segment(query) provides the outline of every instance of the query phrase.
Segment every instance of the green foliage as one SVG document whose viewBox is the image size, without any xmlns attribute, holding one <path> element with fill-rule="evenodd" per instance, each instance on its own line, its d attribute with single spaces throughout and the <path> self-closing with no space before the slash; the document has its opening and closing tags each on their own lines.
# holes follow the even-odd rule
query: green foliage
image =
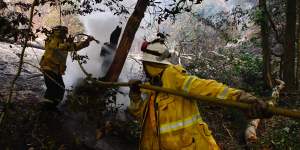
<svg viewBox="0 0 300 150">
<path fill-rule="evenodd" d="M 103 119 L 102 117 L 104 112 L 108 113 L 112 116 L 115 116 L 119 110 L 121 106 L 121 105 L 116 104 L 116 99 L 117 89 L 103 89 L 95 88 L 95 85 L 94 85 L 83 84 L 79 86 L 73 91 L 68 92 L 67 99 L 68 107 L 72 110 L 70 111 L 79 112 L 87 112 L 88 117 L 93 119 L 95 120 L 99 119 Z"/>
<path fill-rule="evenodd" d="M 237 88 L 243 89 L 250 92 L 254 92 L 260 95 L 264 95 L 265 91 L 263 84 L 262 75 L 262 66 L 263 64 L 261 56 L 254 54 L 242 51 L 238 53 L 228 49 L 220 49 L 217 54 L 223 57 L 219 57 L 213 56 L 214 57 L 209 56 L 209 58 L 197 58 L 193 61 L 186 67 L 189 72 L 193 74 L 202 78 L 210 79 L 214 79 L 216 80 Z M 247 46 L 243 47 L 242 45 L 241 49 L 246 49 Z"/>
<path fill-rule="evenodd" d="M 272 146 L 275 150 L 279 150 L 286 149 L 295 150 L 299 148 L 300 146 L 299 140 L 300 138 L 300 133 L 299 135 L 300 130 L 299 125 L 300 127 L 300 122 L 298 121 L 292 120 L 289 120 L 285 121 L 281 121 L 281 125 L 275 128 L 264 137 L 261 139 L 259 144 L 264 145 L 272 145 Z"/>
<path fill-rule="evenodd" d="M 265 18 L 266 17 L 263 11 L 264 10 L 262 10 L 259 8 L 258 8 L 250 14 L 250 18 L 257 24 L 259 25 Z"/>
<path fill-rule="evenodd" d="M 129 142 L 137 144 L 139 140 L 141 133 L 141 127 L 139 122 L 138 121 L 134 121 L 130 120 L 131 121 L 119 121 L 115 122 L 115 128 L 118 128 L 114 130 L 116 130 L 120 136 L 121 137 L 125 139 Z"/>
<path fill-rule="evenodd" d="M 241 87 L 247 91 L 251 91 L 261 95 L 264 90 L 263 85 L 264 84 L 262 78 L 262 71 L 263 65 L 262 58 L 253 54 L 247 53 L 248 52 L 244 52 L 240 54 L 239 59 L 240 60 L 234 61 L 233 66 L 233 74 L 242 78 Z"/>
</svg>

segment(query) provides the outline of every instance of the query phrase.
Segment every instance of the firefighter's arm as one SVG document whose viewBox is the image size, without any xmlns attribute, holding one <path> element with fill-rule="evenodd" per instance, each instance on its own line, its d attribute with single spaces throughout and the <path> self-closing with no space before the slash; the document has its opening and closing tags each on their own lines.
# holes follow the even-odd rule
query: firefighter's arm
<svg viewBox="0 0 300 150">
<path fill-rule="evenodd" d="M 172 84 L 176 83 L 176 89 L 174 90 L 179 90 L 191 95 L 197 95 L 214 97 L 222 99 L 238 100 L 237 99 L 239 96 L 239 90 L 232 88 L 229 87 L 225 85 L 214 80 L 211 80 L 201 79 L 195 76 L 188 75 L 183 67 L 176 65 L 167 68 L 164 73 L 163 78 L 166 82 L 167 83 Z M 168 88 L 170 87 L 166 85 L 164 85 Z"/>
<path fill-rule="evenodd" d="M 61 43 L 59 44 L 58 48 L 63 51 L 78 51 L 84 48 L 89 46 L 90 41 L 94 40 L 92 39 L 94 38 L 87 38 L 86 40 L 79 42 L 73 43 L 75 42 L 69 41 L 65 41 L 67 42 Z"/>
<path fill-rule="evenodd" d="M 197 77 L 193 76 L 186 76 L 181 88 L 183 91 L 188 93 L 192 95 L 197 95 L 213 97 L 220 99 L 227 100 L 231 100 L 235 101 L 239 99 L 241 92 L 240 90 L 229 87 L 226 85 L 221 83 L 214 80 L 201 79 Z"/>
<path fill-rule="evenodd" d="M 128 110 L 130 114 L 138 120 L 141 120 L 143 115 L 144 110 L 146 103 L 146 102 L 142 100 L 140 88 L 137 86 L 142 82 L 138 80 L 130 80 L 129 83 L 131 84 L 130 89 L 129 95 L 130 101 L 130 105 L 128 106 Z"/>
<path fill-rule="evenodd" d="M 94 37 L 90 36 L 87 36 L 89 37 L 85 40 L 81 42 L 75 43 L 75 50 L 77 51 L 89 46 L 89 43 L 94 40 L 95 40 Z"/>
<path fill-rule="evenodd" d="M 45 47 L 47 51 L 48 49 L 51 50 L 55 49 L 58 50 L 65 50 L 70 46 L 64 42 L 64 43 L 59 42 L 59 40 L 54 38 L 55 39 L 46 40 L 45 43 Z"/>
<path fill-rule="evenodd" d="M 45 46 L 46 50 L 54 50 L 67 51 L 71 51 L 72 45 L 70 42 L 66 42 L 66 41 L 55 38 L 51 38 L 45 41 Z"/>
<path fill-rule="evenodd" d="M 130 93 L 129 95 L 130 99 L 130 105 L 128 107 L 128 111 L 132 116 L 138 120 L 140 120 L 141 121 L 145 107 L 146 103 L 146 101 L 142 100 L 141 95 L 142 94 L 137 95 L 139 94 Z"/>
<path fill-rule="evenodd" d="M 72 45 L 73 47 L 72 43 L 68 42 L 63 42 L 65 43 L 59 43 L 59 44 L 58 48 L 63 51 L 72 51 Z"/>
<path fill-rule="evenodd" d="M 253 104 L 253 108 L 246 113 L 250 117 L 254 117 L 261 116 L 261 118 L 270 116 L 265 110 L 266 105 L 263 101 L 248 93 L 241 90 L 229 87 L 228 86 L 213 80 L 202 79 L 195 76 L 188 75 L 183 67 L 177 65 L 166 68 L 162 77 L 163 81 L 165 81 L 164 88 L 174 88 L 174 90 L 179 90 L 191 95 L 197 96 L 198 95 L 202 96 L 206 96 L 218 99 L 237 101 L 246 103 Z M 175 84 L 175 87 L 169 85 L 172 85 Z"/>
<path fill-rule="evenodd" d="M 245 103 L 252 104 L 252 108 L 246 111 L 245 112 L 246 116 L 250 118 L 270 118 L 272 115 L 266 110 L 267 104 L 263 101 L 252 95 L 242 90 L 231 88 L 225 85 L 214 80 L 210 80 L 202 79 L 195 77 L 191 76 L 187 76 L 183 83 L 182 90 L 192 95 L 197 95 L 214 97 L 220 99 L 227 100 L 231 100 Z"/>
<path fill-rule="evenodd" d="M 91 41 L 86 40 L 82 42 L 75 43 L 75 51 L 78 51 L 84 48 L 89 46 L 89 42 Z"/>
</svg>

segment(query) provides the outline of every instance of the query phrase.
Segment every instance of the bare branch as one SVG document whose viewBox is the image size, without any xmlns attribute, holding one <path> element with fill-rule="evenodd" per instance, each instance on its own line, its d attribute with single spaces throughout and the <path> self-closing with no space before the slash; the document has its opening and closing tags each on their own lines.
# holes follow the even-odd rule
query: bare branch
<svg viewBox="0 0 300 150">
<path fill-rule="evenodd" d="M 280 43 L 282 44 L 284 43 L 280 40 L 279 33 L 273 20 L 269 12 L 268 12 L 266 4 L 265 4 L 263 8 L 264 8 L 264 10 L 266 13 L 268 20 L 270 23 L 273 30 L 274 31 L 276 40 Z"/>
<path fill-rule="evenodd" d="M 22 70 L 22 69 L 24 58 L 25 48 L 26 50 L 28 39 L 29 41 L 30 34 L 29 34 L 31 30 L 32 25 L 33 15 L 34 8 L 37 3 L 37 0 L 34 0 L 31 6 L 30 15 L 30 17 L 28 31 L 25 36 L 24 44 L 22 50 L 19 64 L 17 73 L 16 74 L 13 80 L 12 81 L 10 88 L 9 96 L 7 100 L 6 101 L 6 107 L 11 101 L 13 92 L 15 84 L 18 78 L 19 77 Z M 5 116 L 5 112 L 1 112 L 0 119 L 0 124 L 2 123 Z"/>
</svg>

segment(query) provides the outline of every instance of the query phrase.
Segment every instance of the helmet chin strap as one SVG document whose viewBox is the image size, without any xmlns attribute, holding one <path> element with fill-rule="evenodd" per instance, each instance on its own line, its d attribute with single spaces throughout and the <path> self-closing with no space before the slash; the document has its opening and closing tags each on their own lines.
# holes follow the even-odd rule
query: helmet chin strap
<svg viewBox="0 0 300 150">
<path fill-rule="evenodd" d="M 149 81 L 152 85 L 161 86 L 162 86 L 162 84 L 161 77 L 165 69 L 166 68 L 162 68 L 151 66 L 152 65 L 143 64 L 144 70 L 146 74 L 146 75 L 149 79 Z"/>
<path fill-rule="evenodd" d="M 153 85 L 158 86 L 162 86 L 163 84 L 162 85 L 161 75 L 159 76 L 151 77 L 150 79 L 150 83 Z"/>
</svg>

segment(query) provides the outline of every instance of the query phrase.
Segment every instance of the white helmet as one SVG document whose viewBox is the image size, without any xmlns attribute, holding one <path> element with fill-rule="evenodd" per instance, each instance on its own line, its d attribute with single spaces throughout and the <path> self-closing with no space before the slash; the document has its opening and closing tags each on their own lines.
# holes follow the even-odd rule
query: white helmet
<svg viewBox="0 0 300 150">
<path fill-rule="evenodd" d="M 157 39 L 156 39 L 151 42 L 144 41 L 144 42 L 142 45 L 141 50 L 143 53 L 141 60 L 144 61 L 157 63 L 164 64 L 173 64 L 167 59 L 171 57 L 171 55 L 168 49 L 164 43 L 164 39 L 159 38 Z"/>
</svg>

